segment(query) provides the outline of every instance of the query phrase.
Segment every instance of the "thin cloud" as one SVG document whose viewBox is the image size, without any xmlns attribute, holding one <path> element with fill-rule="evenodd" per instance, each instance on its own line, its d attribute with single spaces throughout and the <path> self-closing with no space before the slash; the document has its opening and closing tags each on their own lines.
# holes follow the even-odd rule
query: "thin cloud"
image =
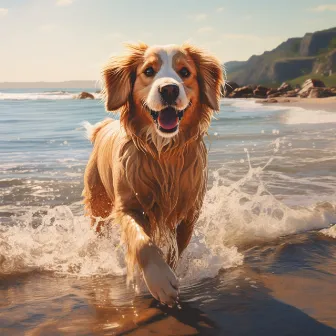
<svg viewBox="0 0 336 336">
<path fill-rule="evenodd" d="M 209 26 L 205 26 L 207 27 L 202 27 L 197 30 L 198 33 L 203 34 L 209 33 L 213 31 L 214 31 L 213 27 Z"/>
<path fill-rule="evenodd" d="M 114 32 L 112 33 L 107 35 L 106 38 L 110 40 L 118 40 L 125 39 L 126 37 L 125 35 L 119 32 Z"/>
<path fill-rule="evenodd" d="M 326 4 L 324 5 L 320 5 L 316 7 L 310 9 L 311 11 L 318 12 L 332 11 L 336 11 L 336 4 Z"/>
<path fill-rule="evenodd" d="M 209 41 L 204 44 L 204 47 L 209 48 L 211 48 L 222 45 L 223 43 L 223 41 L 221 40 L 212 40 L 214 41 Z"/>
<path fill-rule="evenodd" d="M 57 0 L 56 3 L 57 6 L 68 6 L 72 4 L 75 0 Z"/>
<path fill-rule="evenodd" d="M 7 15 L 9 10 L 6 8 L 0 8 L 0 17 L 3 17 Z"/>
<path fill-rule="evenodd" d="M 144 32 L 140 32 L 139 37 L 139 38 L 143 38 L 145 39 L 153 37 L 153 33 L 148 31 L 142 31 Z"/>
<path fill-rule="evenodd" d="M 39 29 L 44 32 L 49 32 L 55 30 L 57 26 L 53 24 L 47 24 L 39 26 Z"/>
<path fill-rule="evenodd" d="M 196 14 L 188 16 L 193 20 L 197 22 L 203 21 L 207 19 L 208 15 L 207 17 L 207 14 Z"/>
<path fill-rule="evenodd" d="M 262 40 L 262 38 L 256 35 L 244 34 L 224 34 L 223 37 L 225 39 L 246 40 L 253 41 L 258 41 Z"/>
<path fill-rule="evenodd" d="M 219 13 L 224 11 L 224 7 L 220 7 L 215 10 Z"/>
</svg>

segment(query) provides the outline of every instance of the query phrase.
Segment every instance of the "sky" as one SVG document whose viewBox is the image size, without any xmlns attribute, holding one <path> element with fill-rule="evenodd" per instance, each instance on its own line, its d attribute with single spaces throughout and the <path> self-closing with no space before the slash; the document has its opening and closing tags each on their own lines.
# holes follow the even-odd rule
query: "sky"
<svg viewBox="0 0 336 336">
<path fill-rule="evenodd" d="M 76 80 L 97 80 L 100 76 L 100 69 L 110 56 L 124 52 L 123 42 L 133 42 L 142 41 L 150 45 L 157 44 L 177 44 L 187 41 L 211 51 L 222 61 L 245 60 L 254 54 L 259 54 L 272 49 L 290 37 L 300 37 L 306 33 L 329 28 L 336 26 L 336 0 L 283 0 L 279 1 L 267 0 L 164 0 L 0 0 L 0 82 L 9 81 L 53 81 Z"/>
</svg>

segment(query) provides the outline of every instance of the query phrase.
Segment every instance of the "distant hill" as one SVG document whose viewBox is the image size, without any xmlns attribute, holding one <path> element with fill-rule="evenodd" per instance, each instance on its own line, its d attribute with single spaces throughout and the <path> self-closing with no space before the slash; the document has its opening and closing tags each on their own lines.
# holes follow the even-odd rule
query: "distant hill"
<svg viewBox="0 0 336 336">
<path fill-rule="evenodd" d="M 0 89 L 17 89 L 22 88 L 20 89 L 35 88 L 41 88 L 45 89 L 46 88 L 50 89 L 61 88 L 59 89 L 74 88 L 99 89 L 100 87 L 98 82 L 97 81 L 89 80 L 72 80 L 74 81 L 52 82 L 0 82 Z"/>
<path fill-rule="evenodd" d="M 323 77 L 336 72 L 336 27 L 330 29 L 306 34 L 301 38 L 291 38 L 281 44 L 273 50 L 264 52 L 262 55 L 253 55 L 246 61 L 233 61 L 225 63 L 228 79 L 242 85 L 254 84 L 277 85 L 285 81 L 294 80 L 298 78 L 314 77 L 315 76 Z M 334 80 L 330 80 L 335 86 Z"/>
</svg>

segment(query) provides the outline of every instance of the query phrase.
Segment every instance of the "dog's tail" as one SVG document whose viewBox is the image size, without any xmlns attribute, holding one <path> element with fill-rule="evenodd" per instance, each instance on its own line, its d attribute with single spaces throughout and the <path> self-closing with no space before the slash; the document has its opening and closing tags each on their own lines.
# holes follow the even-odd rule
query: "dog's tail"
<svg viewBox="0 0 336 336">
<path fill-rule="evenodd" d="M 85 128 L 86 132 L 86 137 L 93 143 L 94 143 L 97 136 L 97 135 L 102 128 L 113 121 L 112 119 L 108 118 L 104 120 L 93 125 L 88 122 L 88 121 L 83 122 L 82 125 Z"/>
</svg>

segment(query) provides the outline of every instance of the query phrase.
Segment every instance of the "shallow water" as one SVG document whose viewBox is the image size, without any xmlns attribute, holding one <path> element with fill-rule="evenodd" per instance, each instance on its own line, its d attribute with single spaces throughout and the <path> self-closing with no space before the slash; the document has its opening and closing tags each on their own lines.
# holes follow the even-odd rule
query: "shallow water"
<svg viewBox="0 0 336 336">
<path fill-rule="evenodd" d="M 159 305 L 146 293 L 143 283 L 138 279 L 138 291 L 125 285 L 124 249 L 120 246 L 118 227 L 113 227 L 106 238 L 96 238 L 83 214 L 81 196 L 83 171 L 92 146 L 85 138 L 81 123 L 86 120 L 96 122 L 107 116 L 99 100 L 71 100 L 72 95 L 80 89 L 48 92 L 40 90 L 4 90 L 0 94 L 0 331 L 6 335 L 51 335 L 68 334 L 73 335 L 128 334 L 147 335 L 154 332 L 163 335 L 209 334 L 214 335 L 282 335 L 289 334 L 336 335 L 336 262 L 336 207 L 336 113 L 289 108 L 262 106 L 247 100 L 222 100 L 220 113 L 212 123 L 208 138 L 210 177 L 204 207 L 191 243 L 179 264 L 177 272 L 182 286 L 180 307 L 172 310 Z"/>
</svg>

